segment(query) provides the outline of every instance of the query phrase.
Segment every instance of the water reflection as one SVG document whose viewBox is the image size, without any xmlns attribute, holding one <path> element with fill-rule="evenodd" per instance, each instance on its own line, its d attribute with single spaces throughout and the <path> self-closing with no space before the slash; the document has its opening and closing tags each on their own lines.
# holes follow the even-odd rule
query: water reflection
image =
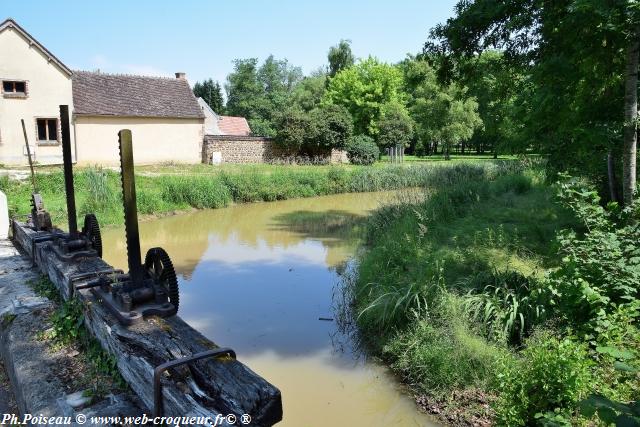
<svg viewBox="0 0 640 427">
<path fill-rule="evenodd" d="M 397 390 L 395 383 L 384 369 L 374 363 L 354 358 L 348 340 L 338 339 L 343 345 L 336 348 L 331 339 L 339 334 L 335 322 L 318 320 L 333 317 L 332 290 L 338 281 L 340 268 L 353 254 L 357 246 L 361 227 L 369 211 L 397 196 L 393 192 L 341 195 L 267 203 L 239 205 L 223 209 L 196 212 L 140 223 L 140 231 L 144 254 L 149 247 L 162 246 L 170 254 L 179 275 L 181 298 L 180 316 L 219 345 L 234 347 L 240 359 L 281 389 L 284 403 L 284 426 L 312 426 L 431 425 L 426 417 L 418 413 L 412 401 Z M 126 251 L 121 228 L 104 231 L 106 261 L 126 269 Z"/>
</svg>

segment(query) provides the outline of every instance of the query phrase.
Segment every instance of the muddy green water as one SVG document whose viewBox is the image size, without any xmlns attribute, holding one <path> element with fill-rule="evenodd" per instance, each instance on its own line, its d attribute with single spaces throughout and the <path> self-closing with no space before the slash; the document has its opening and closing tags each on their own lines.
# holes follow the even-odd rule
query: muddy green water
<svg viewBox="0 0 640 427">
<path fill-rule="evenodd" d="M 399 196 L 392 192 L 348 194 L 275 202 L 237 205 L 223 209 L 200 211 L 141 222 L 140 231 L 143 255 L 150 247 L 161 246 L 169 253 L 178 274 L 181 298 L 179 316 L 219 345 L 235 348 L 239 359 L 279 388 L 283 397 L 284 420 L 278 425 L 296 427 L 335 426 L 435 426 L 428 417 L 418 412 L 412 399 L 403 393 L 395 380 L 386 369 L 355 351 L 349 338 L 341 332 L 334 321 L 318 320 L 335 318 L 335 292 L 343 271 L 359 245 L 359 230 L 369 211 Z M 123 228 L 113 228 L 104 231 L 105 260 L 119 268 L 127 269 Z"/>
</svg>

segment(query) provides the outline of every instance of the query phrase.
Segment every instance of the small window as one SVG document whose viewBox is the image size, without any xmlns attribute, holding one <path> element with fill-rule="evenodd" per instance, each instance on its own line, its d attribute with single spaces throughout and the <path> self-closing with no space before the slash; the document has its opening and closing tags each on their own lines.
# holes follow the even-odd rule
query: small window
<svg viewBox="0 0 640 427">
<path fill-rule="evenodd" d="M 3 92 L 5 96 L 26 96 L 26 81 L 14 81 L 4 80 L 2 83 Z"/>
<path fill-rule="evenodd" d="M 58 141 L 58 133 L 57 118 L 48 118 L 46 119 L 37 119 L 37 130 L 38 142 L 43 143 L 54 143 Z"/>
</svg>

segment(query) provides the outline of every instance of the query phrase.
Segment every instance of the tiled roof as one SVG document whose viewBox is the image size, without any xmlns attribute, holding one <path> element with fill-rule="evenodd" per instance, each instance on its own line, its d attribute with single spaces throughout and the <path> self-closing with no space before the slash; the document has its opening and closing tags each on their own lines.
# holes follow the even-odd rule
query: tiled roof
<svg viewBox="0 0 640 427">
<path fill-rule="evenodd" d="M 251 130 L 247 121 L 244 117 L 223 116 L 219 116 L 218 125 L 222 135 L 247 136 L 251 134 Z"/>
<path fill-rule="evenodd" d="M 121 116 L 132 117 L 198 118 L 204 118 L 203 113 L 186 79 L 107 74 L 96 72 L 74 71 L 72 78 L 74 113 L 80 115 Z"/>
</svg>

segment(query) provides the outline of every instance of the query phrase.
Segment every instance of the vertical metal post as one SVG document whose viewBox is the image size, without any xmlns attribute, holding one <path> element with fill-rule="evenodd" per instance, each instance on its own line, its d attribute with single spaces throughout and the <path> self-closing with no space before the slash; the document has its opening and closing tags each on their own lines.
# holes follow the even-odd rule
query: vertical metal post
<svg viewBox="0 0 640 427">
<path fill-rule="evenodd" d="M 66 198 L 69 232 L 69 236 L 72 240 L 78 237 L 78 233 L 76 211 L 73 172 L 72 166 L 71 147 L 70 133 L 69 110 L 68 105 L 59 105 L 60 114 L 63 160 Z"/>
<path fill-rule="evenodd" d="M 136 197 L 132 140 L 131 130 L 125 129 L 119 132 L 119 141 L 121 168 L 121 175 L 123 199 L 125 227 L 127 250 L 129 273 L 131 280 L 135 286 L 142 283 L 143 275 L 141 260 L 141 254 L 137 214 Z"/>
<path fill-rule="evenodd" d="M 25 141 L 29 164 L 31 172 L 32 183 L 34 191 L 34 193 L 38 193 L 37 189 L 35 176 L 31 154 L 29 145 L 28 140 L 24 119 L 21 119 L 22 128 Z"/>
</svg>

